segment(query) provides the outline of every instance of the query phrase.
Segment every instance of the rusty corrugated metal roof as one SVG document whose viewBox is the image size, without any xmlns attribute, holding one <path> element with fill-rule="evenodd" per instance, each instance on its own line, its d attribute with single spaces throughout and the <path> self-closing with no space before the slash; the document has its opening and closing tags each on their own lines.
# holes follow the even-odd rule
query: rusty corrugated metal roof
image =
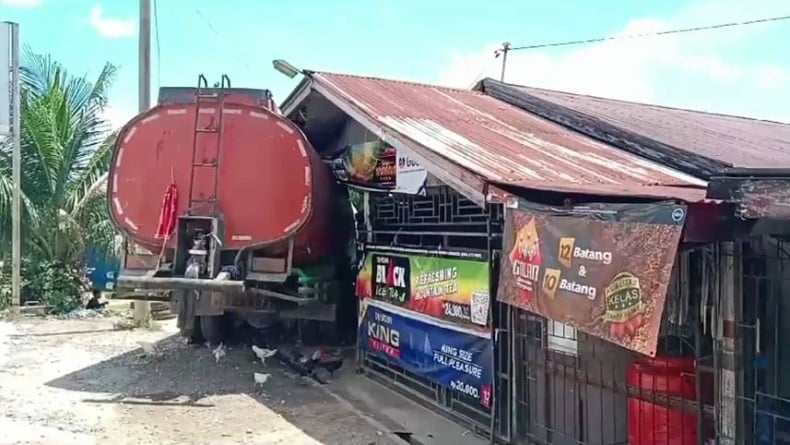
<svg viewBox="0 0 790 445">
<path fill-rule="evenodd" d="M 517 185 L 528 188 L 592 194 L 673 197 L 695 202 L 704 198 L 706 182 L 610 146 L 478 92 L 400 81 L 321 72 L 311 74 L 313 81 L 330 90 L 338 97 L 389 131 L 393 131 L 447 160 L 493 183 Z"/>
<path fill-rule="evenodd" d="M 486 79 L 481 84 L 487 89 L 491 87 L 507 93 L 502 87 L 508 87 L 528 97 L 536 98 L 585 115 L 593 122 L 582 122 L 584 128 L 575 128 L 583 133 L 598 132 L 607 132 L 596 127 L 594 121 L 607 124 L 635 135 L 644 137 L 686 152 L 690 156 L 697 156 L 718 163 L 723 167 L 766 168 L 790 168 L 790 124 L 726 115 L 617 100 L 502 83 L 492 79 Z M 559 123 L 573 117 L 553 110 Z M 704 167 L 702 176 L 715 173 Z M 493 92 L 495 97 L 511 102 Z M 601 139 L 609 140 L 605 133 Z M 543 113 L 538 113 L 546 117 L 553 118 Z M 579 125 L 568 125 L 574 128 Z"/>
</svg>

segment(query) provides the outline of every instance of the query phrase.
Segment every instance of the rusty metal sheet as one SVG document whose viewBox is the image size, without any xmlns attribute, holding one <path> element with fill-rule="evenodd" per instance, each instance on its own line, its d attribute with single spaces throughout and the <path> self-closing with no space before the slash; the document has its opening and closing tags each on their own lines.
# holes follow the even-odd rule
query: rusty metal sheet
<svg viewBox="0 0 790 445">
<path fill-rule="evenodd" d="M 546 102 L 566 110 L 556 109 L 552 118 L 588 135 L 596 135 L 601 139 L 620 138 L 613 129 L 627 132 L 631 143 L 639 142 L 639 138 L 645 138 L 660 144 L 664 150 L 673 151 L 678 150 L 682 153 L 667 153 L 676 158 L 684 156 L 702 158 L 696 161 L 703 171 L 717 164 L 721 166 L 763 168 L 790 167 L 790 124 L 742 117 L 617 100 L 502 83 L 492 79 L 487 79 L 482 82 L 483 89 L 490 90 L 494 96 L 509 95 L 510 99 L 536 104 L 542 100 L 544 109 L 548 108 Z M 583 115 L 587 119 L 580 119 L 576 113 Z"/>
<path fill-rule="evenodd" d="M 711 200 L 706 198 L 706 189 L 697 187 L 668 186 L 656 185 L 630 185 L 626 187 L 619 185 L 600 184 L 595 186 L 595 194 L 601 195 L 627 197 L 634 197 L 654 199 L 677 199 L 688 202 L 707 202 Z M 581 193 L 576 186 L 568 186 L 556 182 L 544 183 L 542 184 L 538 182 L 524 183 L 517 182 L 512 185 L 547 191 L 552 191 L 564 193 Z"/>
<path fill-rule="evenodd" d="M 704 200 L 706 182 L 598 141 L 479 92 L 415 83 L 330 73 L 312 73 L 313 80 L 383 127 L 404 137 L 453 164 L 484 178 L 490 183 L 510 184 L 528 188 L 558 190 L 577 193 L 610 195 L 614 191 L 623 196 L 638 188 L 652 196 L 690 200 Z"/>
<path fill-rule="evenodd" d="M 790 219 L 790 177 L 720 177 L 712 178 L 707 195 L 719 197 L 728 202 L 736 203 L 739 216 L 751 219 L 769 218 L 774 219 Z"/>
</svg>

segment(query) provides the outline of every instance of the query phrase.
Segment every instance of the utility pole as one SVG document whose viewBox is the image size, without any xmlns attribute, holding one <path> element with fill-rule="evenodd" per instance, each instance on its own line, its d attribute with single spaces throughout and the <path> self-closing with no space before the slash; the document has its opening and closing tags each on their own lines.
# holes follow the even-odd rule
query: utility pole
<svg viewBox="0 0 790 445">
<path fill-rule="evenodd" d="M 140 0 L 139 37 L 139 71 L 138 76 L 139 84 L 139 95 L 138 99 L 139 105 L 139 112 L 147 111 L 150 107 L 150 89 L 151 67 L 150 65 L 151 57 L 150 53 L 151 49 L 151 0 Z"/>
<path fill-rule="evenodd" d="M 19 47 L 19 25 L 14 23 L 11 27 L 11 68 L 13 93 L 12 98 L 12 107 L 13 121 L 12 125 L 13 139 L 12 170 L 13 190 L 12 199 L 12 302 L 14 312 L 18 312 L 21 305 L 21 112 L 20 101 L 21 89 Z"/>
<path fill-rule="evenodd" d="M 150 63 L 151 59 L 150 54 L 151 44 L 151 0 L 140 0 L 139 11 L 139 44 L 138 101 L 140 113 L 147 111 L 150 107 L 151 94 L 150 87 L 151 70 Z M 136 323 L 141 324 L 147 323 L 150 318 L 150 302 L 138 300 L 134 302 L 134 319 Z"/>
<path fill-rule="evenodd" d="M 497 52 L 502 55 L 502 61 L 500 81 L 503 82 L 505 81 L 505 77 L 507 60 L 508 53 L 511 48 L 511 44 L 508 42 L 504 42 L 501 49 Z"/>
<path fill-rule="evenodd" d="M 20 91 L 19 24 L 10 22 L 0 22 L 0 64 L 2 64 L 0 75 L 0 123 L 0 135 L 12 138 L 12 203 L 11 208 L 12 230 L 11 262 L 12 270 L 12 312 L 18 313 L 21 303 L 21 134 Z"/>
</svg>

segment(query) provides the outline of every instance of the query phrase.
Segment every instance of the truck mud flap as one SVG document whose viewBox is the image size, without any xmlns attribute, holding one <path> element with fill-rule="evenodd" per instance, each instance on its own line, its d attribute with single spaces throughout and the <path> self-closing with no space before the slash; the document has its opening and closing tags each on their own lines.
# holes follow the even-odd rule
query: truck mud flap
<svg viewBox="0 0 790 445">
<path fill-rule="evenodd" d="M 182 323 L 191 323 L 196 316 L 219 316 L 224 314 L 225 308 L 223 294 L 214 292 L 202 292 L 190 290 L 178 290 L 172 292 L 173 297 L 171 303 L 171 307 L 178 315 L 178 327 L 183 330 Z"/>
<path fill-rule="evenodd" d="M 328 322 L 336 322 L 336 304 L 328 304 L 316 303 L 311 305 L 303 306 L 294 309 L 284 310 L 280 313 L 280 317 L 284 319 L 293 319 L 310 320 Z"/>
<path fill-rule="evenodd" d="M 211 303 L 215 308 L 221 308 L 224 310 L 232 310 L 242 312 L 248 311 L 253 312 L 258 312 L 273 313 L 278 311 L 272 305 L 272 301 L 265 297 L 249 291 L 227 294 L 217 294 L 212 296 Z"/>
</svg>

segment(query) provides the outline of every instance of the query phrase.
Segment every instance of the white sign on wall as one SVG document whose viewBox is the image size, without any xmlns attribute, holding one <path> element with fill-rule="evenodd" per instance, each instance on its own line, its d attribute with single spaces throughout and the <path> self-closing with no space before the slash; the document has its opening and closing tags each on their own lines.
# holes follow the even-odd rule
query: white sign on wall
<svg viewBox="0 0 790 445">
<path fill-rule="evenodd" d="M 414 194 L 424 194 L 427 177 L 427 171 L 405 150 L 398 149 L 396 153 L 396 183 L 394 191 L 399 193 Z"/>
<path fill-rule="evenodd" d="M 7 22 L 0 22 L 0 135 L 9 135 L 11 132 L 11 113 L 12 101 L 11 78 L 11 56 L 12 34 L 12 24 Z"/>
</svg>

